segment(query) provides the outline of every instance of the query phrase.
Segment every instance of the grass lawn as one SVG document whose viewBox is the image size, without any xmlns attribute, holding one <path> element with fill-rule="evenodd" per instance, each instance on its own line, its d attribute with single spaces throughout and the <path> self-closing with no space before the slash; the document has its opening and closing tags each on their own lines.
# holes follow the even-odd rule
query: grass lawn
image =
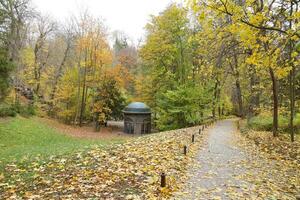
<svg viewBox="0 0 300 200">
<path fill-rule="evenodd" d="M 62 155 L 64 154 L 71 153 L 77 150 L 86 148 L 90 147 L 94 145 L 100 145 L 104 147 L 116 143 L 120 143 L 124 142 L 124 139 L 100 139 L 102 140 L 82 139 L 74 138 L 60 133 L 52 127 L 38 120 L 35 117 L 31 118 L 22 118 L 24 117 L 19 117 L 6 119 L 0 121 L 0 171 L 2 167 L 3 168 L 5 164 L 13 162 L 18 162 L 22 160 L 30 160 L 37 157 L 43 158 L 45 159 L 50 156 Z"/>
</svg>

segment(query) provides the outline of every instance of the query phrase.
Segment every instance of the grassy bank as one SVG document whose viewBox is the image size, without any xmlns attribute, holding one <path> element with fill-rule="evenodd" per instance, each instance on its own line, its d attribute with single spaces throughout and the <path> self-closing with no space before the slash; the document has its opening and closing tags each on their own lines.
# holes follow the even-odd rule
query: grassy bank
<svg viewBox="0 0 300 200">
<path fill-rule="evenodd" d="M 124 141 L 120 139 L 103 139 L 99 140 L 85 139 L 79 139 L 64 135 L 58 131 L 46 124 L 42 123 L 34 117 L 32 118 L 15 117 L 17 118 L 2 119 L 0 122 L 0 169 L 7 163 L 24 160 L 31 160 L 31 158 L 39 157 L 46 158 L 53 155 L 55 156 L 69 153 L 73 152 L 78 149 L 87 148 L 94 145 L 99 145 L 106 146 L 113 143 L 120 143 Z"/>
<path fill-rule="evenodd" d="M 252 118 L 248 121 L 248 128 L 259 131 L 272 131 L 273 121 L 272 115 L 269 115 L 265 114 L 263 115 L 259 115 Z M 289 118 L 285 116 L 279 116 L 279 131 L 282 132 L 288 132 L 289 130 Z M 296 114 L 294 122 L 295 127 L 298 133 L 300 132 L 300 113 L 299 113 L 297 114 Z"/>
</svg>

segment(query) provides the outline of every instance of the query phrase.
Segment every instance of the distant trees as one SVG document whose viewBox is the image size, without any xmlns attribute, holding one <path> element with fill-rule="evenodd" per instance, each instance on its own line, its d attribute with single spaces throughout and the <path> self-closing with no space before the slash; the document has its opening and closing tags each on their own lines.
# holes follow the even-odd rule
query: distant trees
<svg viewBox="0 0 300 200">
<path fill-rule="evenodd" d="M 113 47 L 113 62 L 115 66 L 116 66 L 123 75 L 123 79 L 124 87 L 128 92 L 128 94 L 132 97 L 136 96 L 135 95 L 135 83 L 133 78 L 137 75 L 139 69 L 138 66 L 138 52 L 136 47 L 135 46 L 125 34 L 120 32 L 115 32 L 115 41 Z M 125 73 L 127 77 L 124 77 Z"/>
<path fill-rule="evenodd" d="M 99 130 L 101 124 L 105 124 L 107 120 L 117 116 L 121 112 L 117 111 L 124 107 L 125 98 L 122 89 L 125 86 L 121 83 L 123 79 L 117 71 L 121 68 L 113 67 L 113 54 L 108 44 L 106 31 L 101 21 L 88 15 L 88 13 L 84 13 L 79 19 L 75 20 L 73 29 L 75 30 L 71 35 L 69 30 L 64 38 L 66 45 L 62 60 L 58 67 L 57 76 L 55 79 L 56 89 L 52 88 L 51 98 L 52 112 L 60 118 L 63 118 L 68 123 L 72 122 L 81 126 L 85 122 L 92 121 L 95 125 L 95 129 Z"/>
<path fill-rule="evenodd" d="M 102 21 L 89 15 L 88 12 L 83 12 L 79 17 L 75 17 L 65 24 L 60 24 L 49 17 L 41 14 L 31 9 L 29 0 L 0 0 L 1 10 L 1 40 L 0 63 L 0 85 L 1 89 L 0 96 L 2 101 L 4 100 L 9 88 L 9 81 L 16 88 L 15 93 L 16 97 L 15 99 L 16 105 L 25 104 L 24 100 L 29 96 L 24 96 L 24 91 L 30 91 L 34 93 L 34 98 L 30 99 L 30 105 L 35 107 L 41 115 L 47 114 L 53 117 L 59 118 L 67 123 L 72 123 L 82 125 L 88 122 L 93 122 L 96 124 L 102 123 L 111 118 L 117 118 L 121 117 L 120 110 L 124 107 L 125 97 L 128 87 L 127 82 L 130 78 L 127 68 L 131 68 L 135 61 L 130 64 L 125 62 L 129 59 L 118 56 L 118 63 L 113 63 L 113 52 L 108 43 L 106 29 Z M 12 72 L 13 66 L 16 66 L 14 72 Z"/>
</svg>

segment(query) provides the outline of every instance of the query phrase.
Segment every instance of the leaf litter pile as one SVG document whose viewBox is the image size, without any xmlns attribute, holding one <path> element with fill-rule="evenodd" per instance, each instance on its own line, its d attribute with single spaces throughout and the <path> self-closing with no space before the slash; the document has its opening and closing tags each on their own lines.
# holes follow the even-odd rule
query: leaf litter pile
<svg viewBox="0 0 300 200">
<path fill-rule="evenodd" d="M 294 142 L 292 143 L 287 135 L 282 135 L 278 137 L 274 138 L 270 132 L 251 131 L 243 138 L 239 133 L 239 146 L 244 149 L 251 156 L 249 160 L 243 164 L 247 167 L 248 172 L 238 178 L 245 180 L 254 184 L 253 191 L 259 194 L 260 199 L 296 199 L 300 194 L 300 142 L 299 138 Z"/>
<path fill-rule="evenodd" d="M 77 152 L 76 154 L 67 156 L 53 157 L 47 161 L 41 162 L 28 162 L 25 164 L 18 163 L 7 165 L 3 174 L 0 174 L 0 199 L 17 199 L 21 198 L 26 199 L 76 199 L 80 198 L 89 199 L 158 199 L 169 198 L 172 193 L 180 189 L 180 185 L 185 181 L 186 177 L 185 173 L 188 167 L 202 142 L 201 136 L 197 135 L 193 144 L 191 142 L 192 135 L 198 132 L 199 127 L 164 132 L 150 135 L 133 139 L 126 143 L 115 145 L 106 150 L 96 146 L 86 151 Z M 167 179 L 167 187 L 160 188 L 160 175 L 162 172 L 166 173 Z M 183 155 L 183 146 L 188 145 L 188 155 Z"/>
</svg>

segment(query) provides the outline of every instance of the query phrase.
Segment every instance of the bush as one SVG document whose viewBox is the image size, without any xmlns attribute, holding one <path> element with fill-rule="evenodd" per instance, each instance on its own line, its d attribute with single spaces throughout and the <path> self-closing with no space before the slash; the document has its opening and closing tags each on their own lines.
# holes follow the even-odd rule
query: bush
<svg viewBox="0 0 300 200">
<path fill-rule="evenodd" d="M 33 105 L 31 104 L 27 105 L 22 105 L 18 106 L 18 113 L 21 115 L 27 117 L 25 116 L 30 116 L 35 115 L 35 109 Z"/>
<path fill-rule="evenodd" d="M 15 109 L 12 105 L 5 104 L 1 104 L 0 107 L 0 117 L 15 117 L 17 113 Z"/>
<path fill-rule="evenodd" d="M 169 90 L 162 94 L 158 98 L 158 114 L 157 127 L 161 130 L 170 130 L 175 129 L 182 128 L 195 125 L 206 119 L 205 113 L 206 109 L 205 109 L 209 104 L 210 100 L 208 95 L 209 91 L 208 89 L 200 86 L 196 86 L 191 84 L 185 84 L 187 85 L 182 85 L 173 90 Z"/>
<path fill-rule="evenodd" d="M 19 114 L 26 117 L 26 116 L 30 116 L 35 115 L 35 110 L 34 106 L 30 104 L 30 105 L 13 104 L 13 105 L 6 104 L 2 103 L 4 104 L 0 104 L 0 117 L 14 117 L 18 114 Z"/>
</svg>

